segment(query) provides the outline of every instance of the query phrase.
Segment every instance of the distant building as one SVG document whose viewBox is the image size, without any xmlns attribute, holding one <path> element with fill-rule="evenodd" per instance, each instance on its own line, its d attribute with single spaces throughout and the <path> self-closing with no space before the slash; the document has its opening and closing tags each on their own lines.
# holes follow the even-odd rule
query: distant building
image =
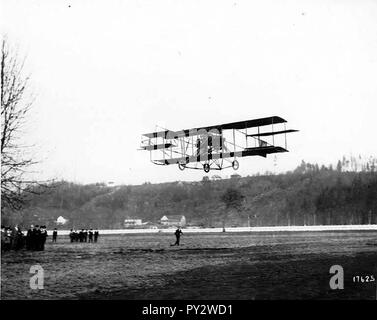
<svg viewBox="0 0 377 320">
<path fill-rule="evenodd" d="M 177 226 L 184 227 L 186 224 L 186 220 L 185 216 L 181 215 L 170 215 L 166 216 L 166 215 L 160 219 L 160 223 L 165 226 Z"/>
<path fill-rule="evenodd" d="M 64 216 L 59 216 L 56 221 L 56 224 L 60 224 L 62 225 L 66 224 L 68 220 L 63 217 Z"/>
<path fill-rule="evenodd" d="M 232 179 L 237 179 L 241 178 L 241 175 L 237 174 L 233 174 L 229 177 Z"/>
<path fill-rule="evenodd" d="M 130 219 L 125 219 L 124 222 L 124 227 L 126 227 L 141 226 L 142 224 L 142 219 L 134 219 L 128 218 Z"/>
</svg>

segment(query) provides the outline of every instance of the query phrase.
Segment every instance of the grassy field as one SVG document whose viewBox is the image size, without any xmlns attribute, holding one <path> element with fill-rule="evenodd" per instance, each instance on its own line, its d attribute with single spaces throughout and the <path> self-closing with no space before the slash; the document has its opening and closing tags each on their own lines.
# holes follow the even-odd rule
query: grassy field
<svg viewBox="0 0 377 320">
<path fill-rule="evenodd" d="M 60 237 L 57 244 L 47 242 L 45 252 L 4 252 L 1 261 L 1 289 L 2 299 L 241 299 L 245 300 L 258 299 L 376 299 L 376 282 L 364 283 L 354 283 L 351 277 L 359 275 L 373 275 L 377 279 L 377 231 L 348 232 L 326 232 L 254 233 L 243 233 L 183 234 L 181 247 L 171 247 L 170 243 L 174 243 L 174 236 L 166 233 L 156 234 L 110 235 L 100 237 L 99 243 L 70 243 L 68 237 Z M 330 276 L 329 271 L 331 266 L 336 264 L 344 267 L 345 279 L 344 290 L 330 290 L 329 284 Z M 37 264 L 43 266 L 45 277 L 43 290 L 31 290 L 29 286 L 31 266 Z"/>
</svg>

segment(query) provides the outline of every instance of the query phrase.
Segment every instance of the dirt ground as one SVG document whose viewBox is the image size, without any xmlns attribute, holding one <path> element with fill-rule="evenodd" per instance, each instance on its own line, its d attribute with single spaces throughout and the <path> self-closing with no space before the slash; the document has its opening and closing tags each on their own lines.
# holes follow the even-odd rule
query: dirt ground
<svg viewBox="0 0 377 320">
<path fill-rule="evenodd" d="M 354 232 L 344 232 L 245 233 L 185 234 L 181 238 L 182 245 L 178 247 L 169 246 L 174 240 L 174 235 L 164 234 L 108 235 L 100 237 L 99 243 L 70 243 L 68 237 L 58 237 L 58 243 L 47 242 L 45 252 L 32 252 L 24 251 L 3 253 L 1 261 L 1 299 L 240 299 L 245 300 L 264 299 L 377 299 L 377 282 L 357 283 L 352 282 L 353 276 L 374 275 L 377 281 L 377 233 L 372 231 Z M 341 265 L 344 270 L 345 283 L 343 290 L 331 290 L 329 286 L 330 275 L 329 270 L 332 265 Z M 44 269 L 44 290 L 30 290 L 30 267 L 38 264 Z"/>
</svg>

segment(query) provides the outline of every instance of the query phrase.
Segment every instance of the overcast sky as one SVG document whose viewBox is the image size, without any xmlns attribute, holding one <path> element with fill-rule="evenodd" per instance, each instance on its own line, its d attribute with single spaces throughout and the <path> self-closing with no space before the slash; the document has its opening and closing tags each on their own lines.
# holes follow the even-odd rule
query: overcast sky
<svg viewBox="0 0 377 320">
<path fill-rule="evenodd" d="M 376 130 L 377 104 L 377 1 L 304 0 L 290 1 L 220 1 L 171 0 L 109 1 L 29 1 L 0 0 L 0 32 L 27 57 L 27 70 L 31 72 L 33 89 L 37 95 L 26 140 L 37 145 L 36 154 L 42 161 L 38 168 L 38 177 L 44 179 L 55 178 L 84 183 L 113 181 L 117 183 L 138 184 L 146 181 L 155 182 L 201 179 L 205 172 L 197 170 L 178 171 L 177 166 L 156 166 L 150 163 L 148 152 L 137 151 L 142 133 L 154 131 L 156 124 L 174 130 L 278 115 L 288 120 L 288 127 L 301 130 L 288 136 L 288 152 L 267 158 L 253 157 L 241 159 L 238 174 L 245 175 L 266 171 L 281 172 L 295 168 L 302 160 L 327 164 L 334 163 L 344 155 L 377 155 Z M 220 172 L 223 177 L 233 174 L 233 169 Z"/>
</svg>

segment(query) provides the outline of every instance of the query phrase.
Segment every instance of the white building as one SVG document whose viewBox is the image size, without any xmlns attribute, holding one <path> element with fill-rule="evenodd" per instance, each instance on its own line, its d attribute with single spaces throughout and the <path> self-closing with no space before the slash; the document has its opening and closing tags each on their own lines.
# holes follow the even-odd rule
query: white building
<svg viewBox="0 0 377 320">
<path fill-rule="evenodd" d="M 160 219 L 160 223 L 163 225 L 168 226 L 176 226 L 184 227 L 186 224 L 186 220 L 185 216 L 181 215 L 170 215 L 166 216 L 166 215 Z"/>
<path fill-rule="evenodd" d="M 56 224 L 60 224 L 62 225 L 66 224 L 68 220 L 63 217 L 64 216 L 59 216 L 56 221 Z"/>
<path fill-rule="evenodd" d="M 142 219 L 125 219 L 124 222 L 124 227 L 126 227 L 141 226 L 142 224 Z"/>
</svg>

